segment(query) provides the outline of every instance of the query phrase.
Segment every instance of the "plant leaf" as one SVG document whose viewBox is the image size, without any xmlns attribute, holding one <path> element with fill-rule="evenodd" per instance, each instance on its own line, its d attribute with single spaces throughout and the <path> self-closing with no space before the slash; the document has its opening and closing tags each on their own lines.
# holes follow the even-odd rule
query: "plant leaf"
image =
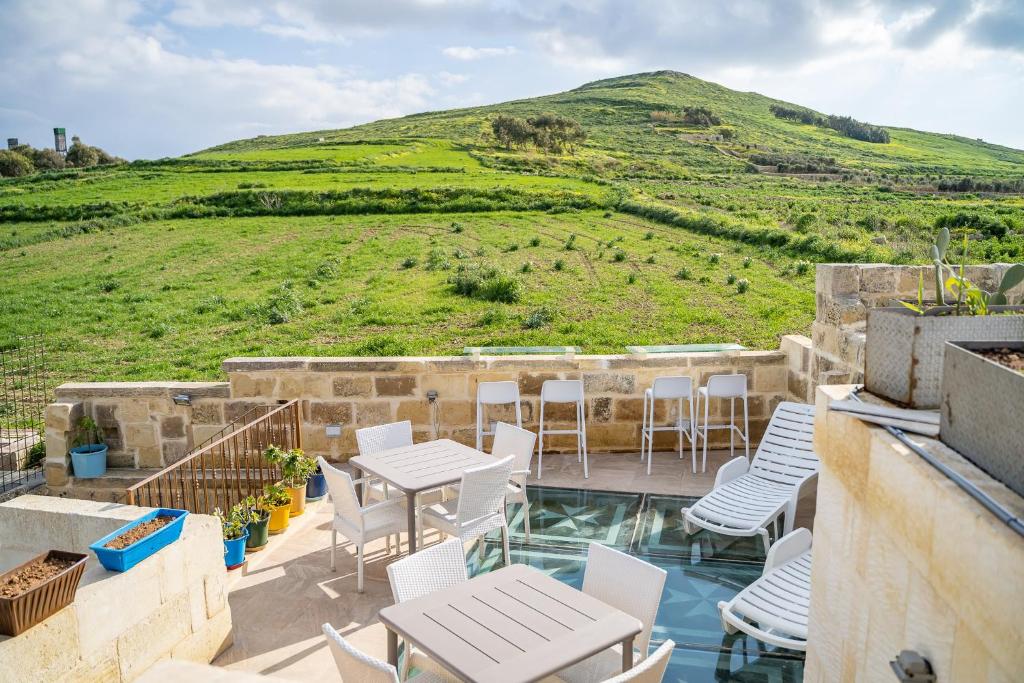
<svg viewBox="0 0 1024 683">
<path fill-rule="evenodd" d="M 1005 293 L 1019 284 L 1024 281 L 1024 264 L 1017 263 L 1009 268 L 1004 275 L 998 289 L 999 293 Z"/>
<path fill-rule="evenodd" d="M 950 242 L 950 233 L 948 228 L 942 228 L 937 236 L 935 245 L 939 253 L 939 258 L 943 258 Z"/>
<path fill-rule="evenodd" d="M 898 303 L 907 308 L 923 316 L 924 312 L 922 308 L 914 304 L 903 301 L 899 301 Z"/>
</svg>

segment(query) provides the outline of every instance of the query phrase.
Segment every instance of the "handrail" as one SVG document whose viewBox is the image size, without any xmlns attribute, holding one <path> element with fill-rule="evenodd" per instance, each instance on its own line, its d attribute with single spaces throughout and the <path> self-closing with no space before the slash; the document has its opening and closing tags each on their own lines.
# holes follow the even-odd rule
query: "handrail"
<svg viewBox="0 0 1024 683">
<path fill-rule="evenodd" d="M 250 495 L 259 495 L 264 485 L 278 480 L 278 469 L 263 459 L 262 452 L 272 444 L 287 449 L 301 447 L 301 431 L 298 399 L 294 399 L 274 409 L 262 416 L 196 450 L 180 460 L 128 487 L 127 503 L 160 507 L 177 507 L 194 512 L 209 514 L 218 507 L 227 509 Z"/>
</svg>

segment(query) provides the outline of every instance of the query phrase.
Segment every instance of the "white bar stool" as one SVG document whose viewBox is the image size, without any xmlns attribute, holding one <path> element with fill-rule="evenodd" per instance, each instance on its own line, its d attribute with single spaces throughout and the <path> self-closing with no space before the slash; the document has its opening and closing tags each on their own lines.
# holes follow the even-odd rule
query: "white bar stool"
<svg viewBox="0 0 1024 683">
<path fill-rule="evenodd" d="M 730 457 L 734 456 L 734 443 L 735 435 L 739 434 L 744 443 L 746 456 L 749 461 L 749 432 L 747 390 L 747 377 L 743 374 L 730 374 L 728 375 L 714 375 L 709 377 L 707 385 L 698 389 L 698 411 L 700 400 L 704 399 L 704 423 L 703 430 L 698 430 L 698 436 L 703 439 L 703 450 L 702 471 L 706 471 L 706 465 L 708 446 L 708 429 L 730 429 Z M 709 424 L 709 407 L 712 398 L 730 399 L 730 419 L 728 424 Z M 743 403 L 743 428 L 741 431 L 735 424 L 735 399 L 741 399 Z"/>
<path fill-rule="evenodd" d="M 679 459 L 683 458 L 684 435 L 689 439 L 691 448 L 692 470 L 696 474 L 696 411 L 693 392 L 693 380 L 686 376 L 668 376 L 655 378 L 653 385 L 644 391 L 641 454 L 641 461 L 647 457 L 647 475 L 651 474 L 654 432 L 673 431 L 678 433 L 679 443 Z M 678 400 L 678 414 L 675 424 L 666 426 L 654 426 L 655 404 L 659 400 Z M 683 407 L 684 400 L 688 403 L 689 419 L 684 418 Z"/>
<path fill-rule="evenodd" d="M 542 475 L 543 451 L 543 439 L 545 434 L 556 435 L 563 435 L 574 434 L 577 438 L 577 449 L 578 461 L 583 462 L 585 478 L 589 478 L 589 472 L 587 455 L 583 382 L 579 380 L 545 380 L 541 388 L 538 440 L 538 480 Z M 577 428 L 566 430 L 545 430 L 544 425 L 544 409 L 545 403 L 576 403 L 576 412 Z"/>
<path fill-rule="evenodd" d="M 484 405 L 494 405 L 515 404 L 516 426 L 522 428 L 522 416 L 518 383 L 514 381 L 499 381 L 497 382 L 482 382 L 478 383 L 476 414 L 476 450 L 482 450 L 484 436 L 494 436 L 495 432 L 493 428 L 484 430 Z M 490 422 L 487 426 L 492 427 L 494 423 Z"/>
</svg>

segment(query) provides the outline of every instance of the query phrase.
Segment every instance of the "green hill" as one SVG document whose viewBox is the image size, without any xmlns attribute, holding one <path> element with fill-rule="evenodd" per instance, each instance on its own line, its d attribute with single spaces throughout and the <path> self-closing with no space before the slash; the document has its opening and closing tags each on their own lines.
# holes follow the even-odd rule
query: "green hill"
<svg viewBox="0 0 1024 683">
<path fill-rule="evenodd" d="M 54 369 L 61 378 L 215 378 L 221 358 L 228 355 L 458 353 L 464 345 L 576 344 L 588 352 L 619 352 L 626 343 L 740 342 L 753 347 L 774 347 L 782 333 L 807 332 L 813 315 L 813 261 L 920 261 L 938 223 L 970 232 L 971 261 L 1019 259 L 1024 252 L 1024 152 L 954 136 L 885 127 L 889 142 L 865 142 L 832 128 L 827 114 L 669 71 L 601 80 L 564 93 L 495 105 L 420 114 L 344 129 L 238 140 L 186 156 L 0 180 L 0 258 L 4 260 L 0 329 L 16 334 L 43 332 L 62 350 Z M 531 145 L 506 149 L 493 136 L 490 123 L 499 115 L 526 119 L 548 112 L 580 122 L 587 138 L 570 152 L 545 152 Z M 772 105 L 800 112 L 811 124 L 774 115 Z"/>
</svg>

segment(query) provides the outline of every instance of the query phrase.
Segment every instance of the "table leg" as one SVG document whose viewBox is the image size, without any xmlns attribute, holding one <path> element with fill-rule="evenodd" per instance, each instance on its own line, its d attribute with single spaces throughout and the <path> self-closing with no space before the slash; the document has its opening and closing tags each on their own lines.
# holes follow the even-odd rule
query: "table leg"
<svg viewBox="0 0 1024 683">
<path fill-rule="evenodd" d="M 622 642 L 622 671 L 625 672 L 633 667 L 633 647 L 634 637 L 630 637 Z"/>
<path fill-rule="evenodd" d="M 387 652 L 388 662 L 397 669 L 398 665 L 398 633 L 387 627 Z"/>
<path fill-rule="evenodd" d="M 416 492 L 407 492 L 408 537 L 408 546 L 410 555 L 416 551 Z"/>
</svg>

